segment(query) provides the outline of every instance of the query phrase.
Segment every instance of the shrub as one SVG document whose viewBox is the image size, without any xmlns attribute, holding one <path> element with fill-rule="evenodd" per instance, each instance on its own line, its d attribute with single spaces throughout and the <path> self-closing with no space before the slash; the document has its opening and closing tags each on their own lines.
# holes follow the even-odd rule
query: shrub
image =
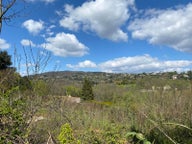
<svg viewBox="0 0 192 144">
<path fill-rule="evenodd" d="M 77 141 L 75 137 L 74 137 L 72 129 L 69 123 L 67 123 L 63 125 L 62 124 L 60 134 L 58 135 L 58 139 L 60 143 L 61 144 L 80 144 L 80 142 L 78 139 Z"/>
<path fill-rule="evenodd" d="M 21 99 L 12 99 L 11 97 L 12 93 L 16 91 L 19 88 L 15 87 L 17 88 L 13 88 L 5 93 L 0 93 L 0 143 L 19 143 L 24 140 L 23 139 L 25 134 L 26 128 L 26 124 L 25 122 L 23 109 L 24 103 Z"/>
</svg>

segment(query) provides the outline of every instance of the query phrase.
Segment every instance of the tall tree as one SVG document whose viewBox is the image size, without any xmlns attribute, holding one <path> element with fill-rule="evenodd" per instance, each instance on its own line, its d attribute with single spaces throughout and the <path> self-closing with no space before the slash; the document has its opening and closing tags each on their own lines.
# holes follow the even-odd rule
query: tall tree
<svg viewBox="0 0 192 144">
<path fill-rule="evenodd" d="M 92 89 L 92 85 L 91 81 L 86 78 L 85 80 L 84 78 L 84 81 L 81 93 L 81 98 L 84 100 L 93 100 L 94 98 L 93 90 Z"/>
<path fill-rule="evenodd" d="M 11 56 L 9 55 L 8 55 L 7 51 L 0 51 L 0 70 L 6 69 L 7 68 L 12 64 L 11 60 Z"/>
</svg>

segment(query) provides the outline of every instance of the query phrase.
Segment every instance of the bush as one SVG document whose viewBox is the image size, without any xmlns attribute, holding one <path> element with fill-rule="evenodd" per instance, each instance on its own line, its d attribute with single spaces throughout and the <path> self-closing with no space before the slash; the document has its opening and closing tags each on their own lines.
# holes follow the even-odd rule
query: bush
<svg viewBox="0 0 192 144">
<path fill-rule="evenodd" d="M 60 134 L 58 135 L 58 139 L 60 143 L 61 144 L 80 144 L 80 142 L 78 139 L 77 141 L 75 137 L 74 137 L 72 129 L 69 123 L 67 123 L 63 125 L 62 124 Z"/>
<path fill-rule="evenodd" d="M 11 97 L 12 93 L 19 89 L 16 87 L 17 88 L 13 88 L 5 93 L 0 93 L 0 133 L 0 143 L 21 143 L 21 141 L 23 141 L 25 134 L 26 128 L 26 124 L 24 114 L 24 102 L 20 99 L 12 99 Z"/>
</svg>

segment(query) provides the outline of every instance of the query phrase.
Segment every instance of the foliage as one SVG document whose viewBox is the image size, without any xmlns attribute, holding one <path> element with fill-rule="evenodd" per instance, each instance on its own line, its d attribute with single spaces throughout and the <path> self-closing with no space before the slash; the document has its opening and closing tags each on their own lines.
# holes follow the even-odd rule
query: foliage
<svg viewBox="0 0 192 144">
<path fill-rule="evenodd" d="M 34 80 L 36 81 L 32 81 L 32 84 L 34 92 L 37 96 L 45 96 L 49 94 L 49 89 L 47 84 L 42 80 Z"/>
<path fill-rule="evenodd" d="M 11 60 L 11 56 L 9 55 L 8 55 L 7 51 L 0 51 L 0 70 L 6 69 L 7 68 L 12 64 Z"/>
<path fill-rule="evenodd" d="M 89 129 L 84 130 L 84 133 L 78 138 L 82 140 L 80 141 L 85 144 L 118 144 L 122 144 L 127 142 L 124 135 L 125 127 L 121 125 L 120 126 L 113 123 L 107 122 L 105 124 L 105 122 L 99 127 L 92 127 Z M 78 135 L 78 132 L 77 133 Z"/>
<path fill-rule="evenodd" d="M 92 85 L 91 81 L 86 78 L 87 79 L 84 79 L 83 85 L 81 93 L 81 98 L 84 100 L 93 100 L 94 98 L 93 90 L 92 89 Z"/>
<path fill-rule="evenodd" d="M 1 104 L 0 111 L 0 143 L 11 143 L 9 144 L 16 143 L 21 143 L 25 134 L 26 128 L 26 122 L 25 120 L 23 108 L 24 108 L 24 103 L 21 98 L 14 99 L 11 97 L 14 92 L 18 90 L 18 87 L 16 87 L 11 89 L 5 93 L 0 93 L 0 106 Z"/>
<path fill-rule="evenodd" d="M 188 71 L 187 73 L 189 77 L 189 80 L 192 80 L 192 71 Z"/>
<path fill-rule="evenodd" d="M 155 140 L 155 143 L 170 144 L 174 143 L 174 144 L 178 143 L 185 144 L 190 144 L 192 140 L 192 129 L 184 125 L 175 123 L 164 123 L 164 124 L 155 128 L 151 130 L 149 134 L 147 135 L 148 139 L 153 140 Z M 163 128 L 163 132 L 162 130 Z"/>
<path fill-rule="evenodd" d="M 32 89 L 32 85 L 31 81 L 28 77 L 24 76 L 26 77 L 21 77 L 19 80 L 19 89 L 22 91 L 31 90 Z"/>
<path fill-rule="evenodd" d="M 131 138 L 131 142 L 134 142 L 136 144 L 151 144 L 151 142 L 147 140 L 143 134 L 142 133 L 132 132 L 128 132 L 126 136 L 127 136 L 128 140 L 129 139 Z"/>
<path fill-rule="evenodd" d="M 123 130 L 123 128 L 119 126 L 116 126 L 113 122 L 109 127 L 109 124 L 108 124 L 106 129 L 103 133 L 103 138 L 104 142 L 102 143 L 115 144 L 120 144 L 126 141 L 123 140 L 123 136 L 121 135 Z"/>
<path fill-rule="evenodd" d="M 5 92 L 13 87 L 19 86 L 18 85 L 18 83 L 20 79 L 21 78 L 19 74 L 15 72 L 15 69 L 9 68 L 1 70 L 0 71 L 0 90 L 1 92 Z"/>
<path fill-rule="evenodd" d="M 21 80 L 21 76 L 17 73 L 15 72 L 16 70 L 17 69 L 13 68 L 8 67 L 12 64 L 11 60 L 11 56 L 5 51 L 0 51 L 0 143 L 6 143 L 10 144 L 15 143 L 24 143 L 24 142 L 26 138 L 27 124 L 25 112 L 25 102 L 21 94 L 20 93 L 19 81 Z"/>
<path fill-rule="evenodd" d="M 58 139 L 60 143 L 61 144 L 80 144 L 80 142 L 78 139 L 77 141 L 75 137 L 74 137 L 72 129 L 69 123 L 67 123 L 63 125 L 62 124 L 60 134 L 58 135 Z"/>
<path fill-rule="evenodd" d="M 65 90 L 66 95 L 70 95 L 76 97 L 80 96 L 80 89 L 74 86 L 69 85 L 71 86 L 67 86 L 66 85 Z"/>
</svg>

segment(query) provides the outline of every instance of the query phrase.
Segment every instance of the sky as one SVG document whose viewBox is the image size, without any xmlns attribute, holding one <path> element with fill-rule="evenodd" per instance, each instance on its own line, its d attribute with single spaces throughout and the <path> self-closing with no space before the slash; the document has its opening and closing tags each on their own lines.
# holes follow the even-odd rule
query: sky
<svg viewBox="0 0 192 144">
<path fill-rule="evenodd" d="M 192 69 L 192 0 L 28 0 L 26 1 L 18 0 L 14 6 L 7 14 L 8 17 L 10 14 L 17 13 L 10 20 L 4 21 L 0 37 L 0 50 L 7 50 L 12 57 L 13 64 L 21 75 L 25 75 L 37 71 L 41 72 L 52 71 L 89 71 L 121 73 L 166 72 L 172 71 L 183 72 L 188 71 Z"/>
</svg>

